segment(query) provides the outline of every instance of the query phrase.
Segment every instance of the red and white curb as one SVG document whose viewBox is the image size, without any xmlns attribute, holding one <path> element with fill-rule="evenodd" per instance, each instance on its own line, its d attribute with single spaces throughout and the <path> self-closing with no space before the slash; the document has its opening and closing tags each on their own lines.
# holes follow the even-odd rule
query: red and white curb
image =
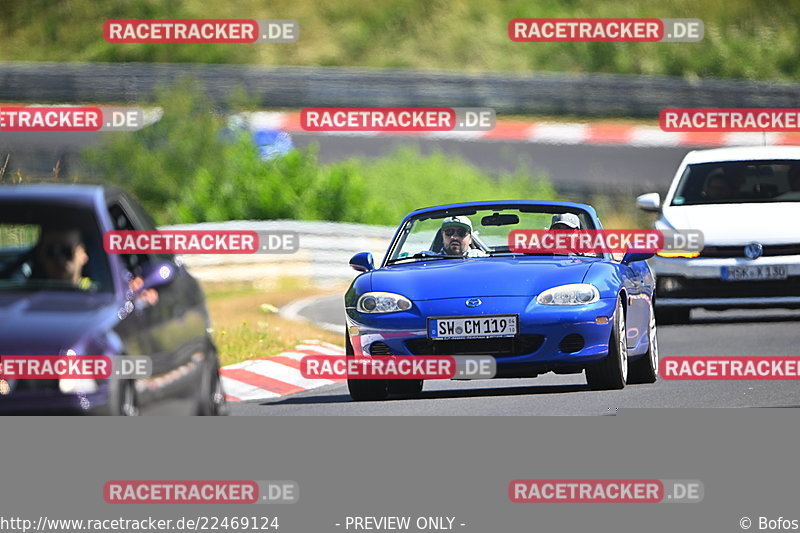
<svg viewBox="0 0 800 533">
<path fill-rule="evenodd" d="M 800 145 L 800 133 L 706 133 L 688 132 L 684 133 L 664 132 L 658 126 L 611 123 L 586 123 L 530 122 L 514 120 L 499 120 L 492 131 L 468 132 L 330 132 L 320 133 L 305 132 L 300 126 L 300 112 L 254 112 L 249 117 L 252 128 L 278 128 L 294 133 L 346 136 L 413 136 L 435 139 L 448 139 L 478 141 L 515 141 L 546 144 L 571 145 L 622 145 L 638 147 L 708 147 L 762 145 Z"/>
<path fill-rule="evenodd" d="M 285 352 L 275 356 L 245 361 L 224 367 L 220 370 L 224 389 L 228 401 L 242 401 L 271 399 L 343 381 L 344 380 L 310 379 L 304 378 L 300 371 L 300 360 L 307 355 L 344 355 L 344 350 L 339 346 L 315 340 L 308 340 L 296 346 L 294 350 Z"/>
</svg>

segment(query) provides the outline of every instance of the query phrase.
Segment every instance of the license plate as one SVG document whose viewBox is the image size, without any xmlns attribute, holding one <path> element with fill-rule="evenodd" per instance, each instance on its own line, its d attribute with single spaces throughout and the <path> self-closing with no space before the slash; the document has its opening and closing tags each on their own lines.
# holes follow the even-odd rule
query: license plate
<svg viewBox="0 0 800 533">
<path fill-rule="evenodd" d="M 742 266 L 722 267 L 721 275 L 721 279 L 726 281 L 773 280 L 786 279 L 788 275 L 788 269 L 786 265 L 764 265 L 762 266 Z"/>
<path fill-rule="evenodd" d="M 466 318 L 458 317 L 440 317 L 428 319 L 428 335 L 430 339 L 435 340 L 504 337 L 511 337 L 516 335 L 518 331 L 518 315 L 495 315 L 491 316 L 470 317 Z"/>
</svg>

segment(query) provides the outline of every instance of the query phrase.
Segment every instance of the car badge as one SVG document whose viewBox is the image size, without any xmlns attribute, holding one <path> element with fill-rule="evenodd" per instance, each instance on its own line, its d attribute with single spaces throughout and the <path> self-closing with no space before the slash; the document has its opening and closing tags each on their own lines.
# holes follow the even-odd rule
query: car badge
<svg viewBox="0 0 800 533">
<path fill-rule="evenodd" d="M 465 304 L 469 307 L 476 307 L 482 304 L 482 301 L 478 298 L 471 298 L 467 300 L 466 300 Z"/>
<path fill-rule="evenodd" d="M 744 251 L 745 256 L 750 259 L 757 259 L 763 255 L 763 247 L 759 242 L 754 242 L 745 246 Z"/>
</svg>

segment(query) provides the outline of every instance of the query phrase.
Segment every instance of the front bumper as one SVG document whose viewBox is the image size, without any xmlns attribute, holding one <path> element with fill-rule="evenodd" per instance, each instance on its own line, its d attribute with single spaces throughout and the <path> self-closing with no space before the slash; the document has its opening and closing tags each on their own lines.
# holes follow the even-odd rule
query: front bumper
<svg viewBox="0 0 800 533">
<path fill-rule="evenodd" d="M 763 257 L 753 260 L 742 258 L 664 258 L 657 256 L 648 261 L 656 277 L 656 307 L 694 307 L 717 308 L 800 307 L 800 255 Z M 786 265 L 788 278 L 780 280 L 725 281 L 721 279 L 723 267 L 742 266 L 773 266 Z"/>
<path fill-rule="evenodd" d="M 41 383 L 36 384 L 32 387 L 28 386 L 29 382 L 34 380 L 18 380 L 7 394 L 0 394 L 0 414 L 52 414 L 56 413 L 83 414 L 101 412 L 107 408 L 109 395 L 109 387 L 106 381 L 98 384 L 98 390 L 90 394 L 65 394 L 60 392 L 56 383 L 43 387 Z M 47 380 L 55 382 L 57 380 Z"/>
<path fill-rule="evenodd" d="M 464 298 L 417 301 L 410 311 L 380 315 L 365 315 L 351 309 L 347 310 L 348 331 L 355 355 L 489 355 L 495 357 L 499 376 L 520 374 L 530 375 L 550 371 L 578 372 L 584 367 L 600 360 L 607 355 L 617 298 L 605 298 L 586 306 L 550 306 L 537 304 L 528 297 L 485 297 L 479 310 L 465 307 Z M 519 314 L 519 331 L 515 338 L 452 340 L 430 340 L 427 335 L 427 317 L 478 317 L 498 314 Z M 606 317 L 607 323 L 597 323 L 598 317 Z"/>
</svg>

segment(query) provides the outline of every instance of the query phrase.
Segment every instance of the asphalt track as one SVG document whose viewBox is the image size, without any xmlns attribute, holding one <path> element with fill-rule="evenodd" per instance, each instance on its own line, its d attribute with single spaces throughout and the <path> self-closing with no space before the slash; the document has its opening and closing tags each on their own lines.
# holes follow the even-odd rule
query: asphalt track
<svg viewBox="0 0 800 533">
<path fill-rule="evenodd" d="M 334 384 L 277 400 L 232 404 L 232 415 L 452 415 L 612 415 L 622 408 L 653 408 L 800 407 L 800 389 L 796 381 L 660 381 L 651 385 L 633 385 L 619 391 L 592 391 L 586 386 L 583 374 L 560 376 L 548 374 L 536 378 L 470 381 L 427 381 L 423 393 L 413 398 L 399 397 L 383 402 L 352 402 L 344 384 Z M 661 356 L 762 355 L 800 355 L 797 330 L 800 325 L 800 310 L 733 310 L 718 312 L 695 310 L 689 325 L 659 327 L 658 335 Z M 342 296 L 336 294 L 300 311 L 302 315 L 310 319 L 343 325 Z"/>
<path fill-rule="evenodd" d="M 481 169 L 494 175 L 523 168 L 545 173 L 559 190 L 602 190 L 609 186 L 633 192 L 653 191 L 666 192 L 680 161 L 692 149 L 685 147 L 639 147 L 623 145 L 551 144 L 516 141 L 489 141 L 437 140 L 395 136 L 360 137 L 306 135 L 293 134 L 296 145 L 303 146 L 313 143 L 319 145 L 319 157 L 323 162 L 356 156 L 379 157 L 390 153 L 400 147 L 417 147 L 423 155 L 436 151 L 459 156 Z"/>
</svg>

